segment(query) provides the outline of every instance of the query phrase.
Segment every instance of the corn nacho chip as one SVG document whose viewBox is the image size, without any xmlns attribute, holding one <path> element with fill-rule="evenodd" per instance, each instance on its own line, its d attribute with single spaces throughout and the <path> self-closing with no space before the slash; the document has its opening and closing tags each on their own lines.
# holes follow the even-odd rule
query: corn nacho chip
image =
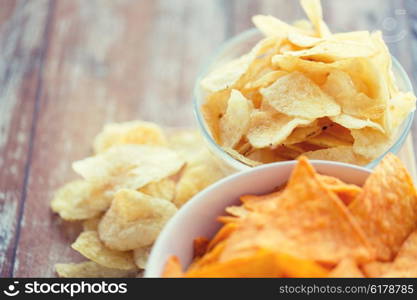
<svg viewBox="0 0 417 300">
<path fill-rule="evenodd" d="M 322 277 L 327 274 L 327 270 L 312 261 L 300 259 L 286 254 L 277 253 L 267 250 L 261 249 L 252 255 L 223 262 L 214 263 L 198 269 L 191 270 L 184 275 L 188 277 L 258 277 Z"/>
<path fill-rule="evenodd" d="M 328 277 L 335 278 L 362 278 L 366 277 L 364 275 L 358 266 L 355 261 L 349 258 L 345 258 L 347 259 L 343 259 L 329 274 Z"/>
<path fill-rule="evenodd" d="M 241 72 L 230 83 L 208 95 L 202 107 L 204 118 L 216 143 L 224 146 L 233 157 L 250 166 L 284 160 L 290 160 L 302 154 L 326 148 L 338 149 L 343 146 L 351 146 L 353 142 L 351 130 L 355 133 L 354 151 L 361 158 L 344 160 L 354 163 L 365 164 L 377 158 L 393 143 L 397 132 L 410 112 L 414 110 L 416 100 L 414 94 L 401 92 L 394 78 L 392 59 L 380 32 L 357 31 L 332 34 L 323 20 L 322 8 L 319 0 L 301 0 L 301 5 L 310 21 L 302 20 L 292 26 L 271 16 L 255 15 L 252 21 L 266 38 L 257 43 L 254 48 L 239 59 L 247 59 L 246 63 L 232 69 Z M 235 135 L 230 134 L 230 125 L 225 129 L 219 128 L 219 121 L 225 113 L 231 89 L 238 90 L 253 106 L 258 121 L 260 117 L 256 113 L 270 113 L 272 108 L 285 116 L 271 121 L 251 122 L 246 134 L 239 134 L 244 130 L 236 130 Z M 325 117 L 345 128 L 343 135 L 317 137 L 321 132 L 313 133 L 312 140 L 303 139 L 296 142 L 279 140 L 290 132 L 290 128 L 297 129 L 292 118 L 308 119 L 313 123 Z M 248 139 L 253 141 L 253 148 L 274 150 L 274 155 L 267 151 L 265 157 L 255 150 L 243 152 L 238 149 L 238 144 Z M 238 112 L 228 114 L 227 120 L 240 120 L 243 109 Z M 253 136 L 258 137 L 259 132 L 270 133 L 255 141 Z M 219 68 L 220 77 L 228 77 Z M 211 73 L 202 82 L 211 78 Z M 332 157 L 343 157 L 343 153 Z M 281 142 L 285 147 L 278 146 Z M 242 126 L 248 124 L 242 121 Z"/>
<path fill-rule="evenodd" d="M 174 174 L 183 166 L 184 162 L 175 152 L 166 148 L 156 146 L 142 145 L 123 145 L 110 148 L 108 151 L 73 163 L 73 169 L 84 178 L 88 181 L 112 186 L 113 190 L 124 188 L 134 189 L 138 189 L 152 182 L 157 181 Z"/>
<path fill-rule="evenodd" d="M 275 208 L 269 214 L 258 216 L 256 212 L 245 218 L 245 224 L 238 228 L 227 241 L 226 245 L 220 260 L 225 260 L 252 252 L 256 248 L 262 248 L 275 249 L 295 256 L 330 264 L 335 264 L 344 258 L 349 257 L 358 261 L 366 261 L 371 259 L 373 255 L 372 250 L 363 232 L 342 202 L 333 192 L 325 188 L 318 178 L 314 170 L 305 158 L 300 158 L 291 176 L 286 188 L 275 203 Z M 270 225 L 262 231 L 255 229 L 265 227 L 265 223 Z"/>
<path fill-rule="evenodd" d="M 309 119 L 314 119 L 327 116 L 334 116 L 340 114 L 340 107 L 333 99 L 328 96 L 311 80 L 299 72 L 294 72 L 280 78 L 273 84 L 267 88 L 260 89 L 264 99 L 264 100 L 276 110 L 289 116 L 298 117 Z"/>
<path fill-rule="evenodd" d="M 221 166 L 217 160 L 207 149 L 199 152 L 196 156 L 189 161 L 176 187 L 175 197 L 173 203 L 178 207 L 183 205 L 197 193 L 226 175 L 225 170 Z"/>
<path fill-rule="evenodd" d="M 118 278 L 135 277 L 137 271 L 114 269 L 105 267 L 98 264 L 92 261 L 85 261 L 87 262 L 75 263 L 55 264 L 55 270 L 59 277 L 64 278 Z"/>
<path fill-rule="evenodd" d="M 89 219 L 99 215 L 103 211 L 107 209 L 110 204 L 111 200 L 104 192 L 102 186 L 91 183 L 84 180 L 76 180 L 66 184 L 56 192 L 51 203 L 51 207 L 53 211 L 59 214 L 61 218 L 70 221 Z"/>
<path fill-rule="evenodd" d="M 411 178 L 407 171 L 400 160 L 392 154 L 388 154 L 375 169 L 366 181 L 362 191 L 354 201 L 350 204 L 349 209 L 363 229 L 372 245 L 376 250 L 377 259 L 384 261 L 389 261 L 396 255 L 405 239 L 417 226 L 417 194 Z"/>
<path fill-rule="evenodd" d="M 131 250 L 151 245 L 154 241 L 165 224 L 174 214 L 177 210 L 174 204 L 165 200 L 149 196 L 135 190 L 121 189 L 115 195 L 111 206 L 101 220 L 98 229 L 99 236 L 106 246 L 113 250 L 124 251 Z"/>
<path fill-rule="evenodd" d="M 120 251 L 112 250 L 106 247 L 102 242 L 99 237 L 98 233 L 95 231 L 85 231 L 80 234 L 75 242 L 70 246 L 75 250 L 87 258 L 100 265 L 107 268 L 123 270 L 135 270 L 136 268 L 133 259 L 133 255 L 131 251 Z"/>
<path fill-rule="evenodd" d="M 140 269 L 145 269 L 147 263 L 152 247 L 150 246 L 147 246 L 139 248 L 133 250 L 133 255 L 136 266 Z"/>
</svg>

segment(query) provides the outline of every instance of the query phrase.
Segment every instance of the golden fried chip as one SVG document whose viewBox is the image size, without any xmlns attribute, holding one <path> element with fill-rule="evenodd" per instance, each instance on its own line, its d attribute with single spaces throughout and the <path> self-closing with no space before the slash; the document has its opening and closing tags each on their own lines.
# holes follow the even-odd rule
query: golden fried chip
<svg viewBox="0 0 417 300">
<path fill-rule="evenodd" d="M 340 114 L 340 115 L 332 117 L 331 118 L 332 121 L 346 128 L 351 129 L 360 129 L 368 127 L 380 131 L 381 133 L 385 133 L 385 131 L 383 127 L 379 124 L 368 119 L 362 119 L 350 116 L 351 115 L 344 114 Z"/>
<path fill-rule="evenodd" d="M 114 199 L 110 208 L 103 217 L 100 222 L 98 232 L 102 241 L 111 249 L 122 251 L 131 250 L 151 245 L 153 243 L 165 224 L 174 214 L 177 210 L 174 204 L 165 200 L 149 196 L 135 190 L 121 189 L 115 195 Z"/>
<path fill-rule="evenodd" d="M 340 113 L 340 106 L 330 97 L 326 94 L 311 80 L 299 72 L 294 72 L 282 77 L 277 80 L 277 81 L 267 88 L 261 89 L 261 93 L 263 96 L 265 101 L 276 110 L 289 116 L 298 117 L 309 119 L 314 119 L 327 116 L 334 116 Z"/>
<path fill-rule="evenodd" d="M 100 221 L 102 217 L 101 213 L 100 215 L 92 218 L 87 219 L 83 221 L 83 230 L 86 231 L 96 231 L 98 230 L 98 226 Z"/>
<path fill-rule="evenodd" d="M 312 32 L 313 34 L 313 27 L 310 21 L 305 19 L 299 19 L 299 20 L 294 21 L 292 25 L 297 28 L 303 30 L 307 32 Z"/>
<path fill-rule="evenodd" d="M 147 195 L 161 199 L 163 199 L 169 201 L 173 201 L 175 194 L 176 185 L 175 181 L 169 178 L 164 178 L 164 179 L 154 182 L 152 182 L 139 189 L 139 192 L 141 192 Z"/>
<path fill-rule="evenodd" d="M 351 130 L 351 134 L 354 138 L 353 149 L 354 152 L 366 158 L 370 159 L 375 158 L 383 154 L 389 147 L 392 141 L 392 137 L 386 135 L 375 129 L 368 127 L 360 129 L 355 129 Z M 369 146 L 372 145 L 372 147 Z"/>
<path fill-rule="evenodd" d="M 92 261 L 85 261 L 87 262 L 75 263 L 60 263 L 55 265 L 55 269 L 59 277 L 64 278 L 118 278 L 135 277 L 137 270 L 124 270 L 108 268 L 100 265 Z"/>
<path fill-rule="evenodd" d="M 94 139 L 94 153 L 101 153 L 114 146 L 126 144 L 142 144 L 162 146 L 167 144 L 166 138 L 161 128 L 153 123 L 141 121 L 130 121 L 132 122 L 118 123 L 113 123 L 106 125 L 101 133 Z"/>
<path fill-rule="evenodd" d="M 283 113 L 255 110 L 251 114 L 249 130 L 247 134 L 247 139 L 253 147 L 258 148 L 273 147 L 283 142 L 297 126 L 311 124 L 313 120 L 288 116 Z"/>
<path fill-rule="evenodd" d="M 361 270 L 359 268 L 355 261 L 349 258 L 344 258 L 328 275 L 328 277 L 335 278 L 363 278 L 365 277 Z"/>
<path fill-rule="evenodd" d="M 323 14 L 320 0 L 301 0 L 300 3 L 303 9 L 313 25 L 314 26 L 318 36 L 326 38 L 331 36 L 331 33 L 325 22 L 323 20 Z"/>
<path fill-rule="evenodd" d="M 314 137 L 322 132 L 322 126 L 317 120 L 311 123 L 312 124 L 302 126 L 295 128 L 292 132 L 286 139 L 282 144 L 289 145 L 303 142 L 304 141 L 308 138 Z"/>
<path fill-rule="evenodd" d="M 164 269 L 162 275 L 162 277 L 169 278 L 173 278 L 182 277 L 183 275 L 182 267 L 181 266 L 178 257 L 174 256 L 170 256 L 168 259 L 167 263 L 165 264 Z"/>
<path fill-rule="evenodd" d="M 321 148 L 331 148 L 345 146 L 352 146 L 353 141 L 347 141 L 339 138 L 339 137 L 332 135 L 325 131 L 324 131 L 318 135 L 311 137 L 306 139 L 306 142 L 310 144 L 315 145 Z"/>
<path fill-rule="evenodd" d="M 377 259 L 384 261 L 389 261 L 394 257 L 407 237 L 417 226 L 417 194 L 411 178 L 407 171 L 400 160 L 392 154 L 387 154 L 366 181 L 362 191 L 349 207 L 352 214 L 359 223 L 365 232 L 372 245 L 376 250 Z"/>
<path fill-rule="evenodd" d="M 225 113 L 227 108 L 228 100 L 230 97 L 230 89 L 226 89 L 228 90 L 223 90 L 212 94 L 207 97 L 205 103 L 201 107 L 202 113 L 211 135 L 216 142 L 220 142 L 220 130 L 219 126 L 220 120 Z"/>
<path fill-rule="evenodd" d="M 259 56 L 265 53 L 280 40 L 273 38 L 265 38 L 258 42 L 249 53 L 239 58 L 233 60 L 222 66 L 211 71 L 200 83 L 200 84 L 204 91 L 211 93 L 218 92 L 227 89 L 234 88 L 241 78 L 249 73 L 252 75 L 256 73 L 255 69 L 259 69 L 256 65 L 260 63 L 263 65 L 263 60 L 257 60 Z"/>
<path fill-rule="evenodd" d="M 75 242 L 71 246 L 72 248 L 80 253 L 87 258 L 100 265 L 109 268 L 123 270 L 132 270 L 136 269 L 133 259 L 133 255 L 131 251 L 118 251 L 107 248 L 100 239 L 98 233 L 95 231 L 85 231 L 80 234 Z"/>
<path fill-rule="evenodd" d="M 136 266 L 140 269 L 145 269 L 147 263 L 152 247 L 153 246 L 147 246 L 139 248 L 133 250 L 133 255 Z"/>
<path fill-rule="evenodd" d="M 240 217 L 244 217 L 248 214 L 248 210 L 245 207 L 241 206 L 227 206 L 225 210 L 226 212 L 233 216 Z"/>
<path fill-rule="evenodd" d="M 195 259 L 203 256 L 207 251 L 208 246 L 210 242 L 210 240 L 204 237 L 199 237 L 193 240 L 193 258 Z"/>
<path fill-rule="evenodd" d="M 311 151 L 303 153 L 303 155 L 310 159 L 324 160 L 337 161 L 351 164 L 360 165 L 366 165 L 370 161 L 360 155 L 356 154 L 351 146 L 340 146 L 338 147 Z"/>
<path fill-rule="evenodd" d="M 156 146 L 142 145 L 123 145 L 110 148 L 108 151 L 73 163 L 73 169 L 88 181 L 98 183 L 109 186 L 107 193 L 114 192 L 121 188 L 138 189 L 152 182 L 158 181 L 176 173 L 183 166 L 184 162 L 175 152 L 166 148 Z"/>
<path fill-rule="evenodd" d="M 251 109 L 251 103 L 237 90 L 233 89 L 229 98 L 227 108 L 225 113 L 220 120 L 220 137 L 221 145 L 226 147 L 230 147 L 232 148 L 237 145 L 243 136 L 247 131 L 249 126 Z"/>
<path fill-rule="evenodd" d="M 272 193 L 260 196 L 256 195 L 245 195 L 240 198 L 242 203 L 245 208 L 251 211 L 266 212 L 271 210 L 274 209 L 276 201 L 283 191 L 280 188 L 279 190 Z"/>
<path fill-rule="evenodd" d="M 356 185 L 352 184 L 348 184 L 335 177 L 323 175 L 320 175 L 319 173 L 318 177 L 321 182 L 330 190 L 337 194 L 340 199 L 342 200 L 345 205 L 349 205 L 356 197 L 362 190 L 362 188 Z"/>
<path fill-rule="evenodd" d="M 179 156 L 185 160 L 188 160 L 195 156 L 198 156 L 200 152 L 206 149 L 206 145 L 204 140 L 201 134 L 198 130 L 194 129 L 175 129 L 168 137 L 169 147 L 175 151 Z"/>
<path fill-rule="evenodd" d="M 227 174 L 215 157 L 207 150 L 201 152 L 195 157 L 189 161 L 176 187 L 176 194 L 173 202 L 178 208 L 184 204 L 196 194 L 200 191 L 222 178 Z"/>
<path fill-rule="evenodd" d="M 246 165 L 253 167 L 259 165 L 261 165 L 261 162 L 257 161 L 251 159 L 246 157 L 235 150 L 230 148 L 223 148 L 224 151 L 231 156 L 237 160 L 241 162 Z"/>
<path fill-rule="evenodd" d="M 51 203 L 51 207 L 53 211 L 59 214 L 61 218 L 71 221 L 88 219 L 99 215 L 103 211 L 104 211 L 109 207 L 111 200 L 104 192 L 103 187 L 84 180 L 76 180 L 66 184 L 57 191 Z"/>
<path fill-rule="evenodd" d="M 249 54 L 233 60 L 222 66 L 214 70 L 206 77 L 200 82 L 201 87 L 207 92 L 213 93 L 218 92 L 224 90 L 233 86 L 247 70 L 250 64 L 252 59 Z"/>
</svg>

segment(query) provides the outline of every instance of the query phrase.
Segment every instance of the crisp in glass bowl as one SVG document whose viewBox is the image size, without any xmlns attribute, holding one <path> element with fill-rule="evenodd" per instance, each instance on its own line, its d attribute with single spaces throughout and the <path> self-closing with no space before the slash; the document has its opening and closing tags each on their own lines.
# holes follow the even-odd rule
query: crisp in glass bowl
<svg viewBox="0 0 417 300">
<path fill-rule="evenodd" d="M 254 28 L 240 34 L 225 42 L 208 62 L 198 77 L 194 88 L 193 107 L 195 116 L 202 134 L 207 143 L 209 148 L 216 157 L 220 159 L 225 168 L 232 171 L 240 171 L 252 168 L 229 155 L 215 142 L 206 123 L 201 110 L 201 106 L 207 98 L 200 86 L 201 80 L 214 69 L 224 64 L 249 52 L 258 41 L 263 38 L 261 32 Z M 387 153 L 391 152 L 395 154 L 401 149 L 409 133 L 413 120 L 414 112 L 411 112 L 398 129 L 392 144 L 384 153 L 363 167 L 370 168 L 374 168 Z M 402 92 L 412 92 L 413 90 L 409 77 L 399 62 L 392 56 L 392 66 L 394 75 L 399 88 Z"/>
</svg>

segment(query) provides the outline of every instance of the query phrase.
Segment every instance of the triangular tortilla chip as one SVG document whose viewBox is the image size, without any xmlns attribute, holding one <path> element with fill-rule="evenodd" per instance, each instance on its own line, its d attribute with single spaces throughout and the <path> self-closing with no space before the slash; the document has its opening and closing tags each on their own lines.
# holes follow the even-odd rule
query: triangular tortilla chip
<svg viewBox="0 0 417 300">
<path fill-rule="evenodd" d="M 363 229 L 372 245 L 376 250 L 376 255 L 378 260 L 387 261 L 392 260 L 409 234 L 417 227 L 417 197 L 415 188 L 413 184 L 412 179 L 400 160 L 400 159 L 389 153 L 376 168 L 366 181 L 361 193 L 352 203 L 349 208 L 351 212 Z"/>
<path fill-rule="evenodd" d="M 285 254 L 262 249 L 260 249 L 252 255 L 227 261 L 214 263 L 201 268 L 193 269 L 186 274 L 186 277 L 253 277 L 322 277 L 326 276 L 328 271 L 313 261 L 309 260 L 301 259 Z"/>
</svg>

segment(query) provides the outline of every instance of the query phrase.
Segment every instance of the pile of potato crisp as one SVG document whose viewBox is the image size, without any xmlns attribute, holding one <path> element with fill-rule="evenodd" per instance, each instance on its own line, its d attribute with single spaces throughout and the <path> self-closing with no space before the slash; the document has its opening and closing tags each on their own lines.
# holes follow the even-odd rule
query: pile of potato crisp
<svg viewBox="0 0 417 300">
<path fill-rule="evenodd" d="M 147 258 L 153 243 L 166 222 L 176 213 L 177 209 L 190 199 L 197 192 L 226 175 L 225 171 L 210 154 L 198 133 L 193 130 L 172 130 L 167 134 L 155 124 L 139 121 L 107 125 L 94 141 L 94 155 L 85 159 L 73 163 L 73 170 L 82 177 L 67 184 L 57 191 L 51 205 L 53 211 L 59 214 L 62 219 L 69 221 L 83 221 L 83 230 L 71 247 L 89 260 L 82 263 L 56 264 L 56 271 L 60 277 L 128 277 L 137 276 L 140 270 L 145 268 Z"/>
<path fill-rule="evenodd" d="M 265 37 L 256 44 L 250 52 L 211 71 L 200 83 L 205 99 L 201 109 L 212 138 L 231 156 L 249 166 L 294 159 L 302 154 L 311 159 L 335 160 L 360 165 L 366 164 L 384 153 L 394 141 L 398 130 L 405 119 L 415 108 L 415 95 L 400 91 L 393 76 L 391 56 L 382 38 L 381 32 L 358 31 L 332 34 L 322 19 L 322 9 L 319 0 L 301 0 L 301 4 L 309 19 L 296 22 L 293 27 L 271 16 L 258 15 L 253 17 L 254 24 Z"/>
<path fill-rule="evenodd" d="M 184 274 L 177 257 L 171 257 L 165 267 L 164 277 L 417 277 L 417 193 L 410 176 L 399 159 L 392 154 L 388 154 L 367 179 L 363 187 L 345 183 L 337 178 L 318 174 L 305 156 L 301 156 L 285 187 L 266 195 L 247 195 L 241 197 L 241 205 L 226 208 L 229 215 L 218 218 L 224 225 L 211 240 L 201 237 L 194 241 L 194 260 Z"/>
</svg>

